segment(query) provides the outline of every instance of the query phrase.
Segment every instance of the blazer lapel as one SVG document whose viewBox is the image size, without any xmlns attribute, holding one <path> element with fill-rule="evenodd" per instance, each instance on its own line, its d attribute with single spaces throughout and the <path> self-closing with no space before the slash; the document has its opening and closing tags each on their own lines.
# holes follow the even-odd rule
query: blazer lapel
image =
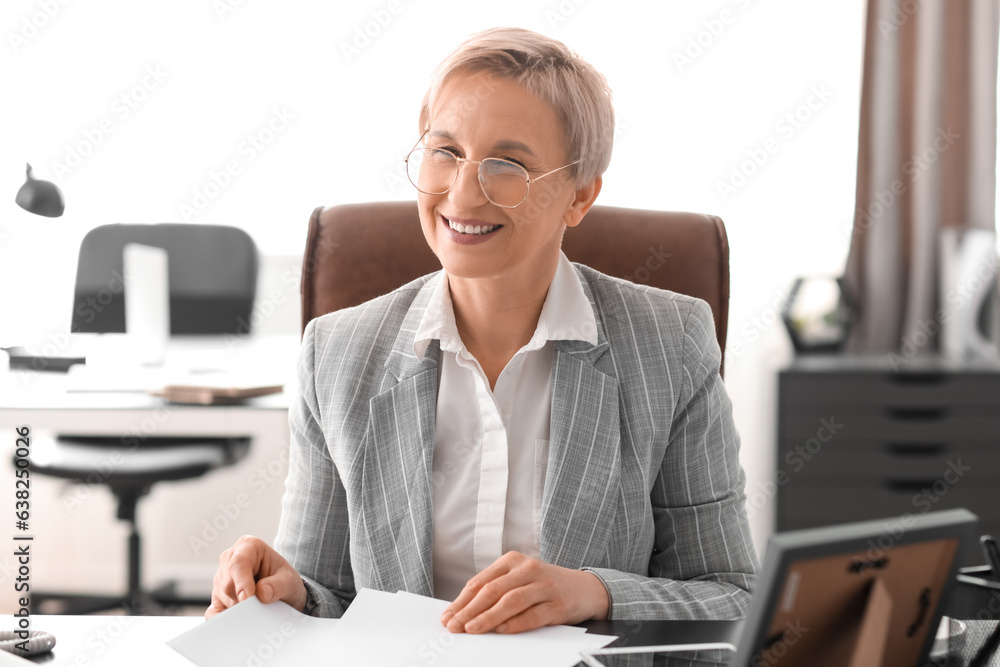
<svg viewBox="0 0 1000 667">
<path fill-rule="evenodd" d="M 600 315 L 588 282 L 577 272 L 594 310 L 597 327 L 597 345 L 593 346 L 584 341 L 559 341 L 556 345 L 553 366 L 553 385 L 548 466 L 543 494 L 540 539 L 541 557 L 547 562 L 570 568 L 605 566 L 607 543 L 618 502 L 621 464 L 620 453 L 619 397 L 617 378 L 599 369 L 596 364 L 609 347 Z"/>
<path fill-rule="evenodd" d="M 355 573 L 361 586 L 369 584 L 386 591 L 404 590 L 423 595 L 432 595 L 432 543 L 433 515 L 431 481 L 440 349 L 437 340 L 431 343 L 421 361 L 416 358 L 412 349 L 414 336 L 435 282 L 429 279 L 410 306 L 387 361 L 382 392 L 371 399 L 369 421 L 363 447 L 361 525 L 371 564 L 366 578 L 361 571 Z M 542 504 L 540 543 L 542 560 L 566 567 L 601 566 L 606 558 L 607 544 L 618 500 L 620 476 L 619 380 L 596 366 L 609 347 L 589 283 L 578 273 L 595 313 L 598 337 L 596 347 L 584 341 L 558 341 L 555 346 L 549 454 Z"/>
<path fill-rule="evenodd" d="M 386 372 L 382 383 L 383 391 L 371 399 L 369 421 L 364 445 L 362 477 L 362 524 L 372 566 L 369 571 L 372 582 L 379 589 L 392 592 L 403 590 L 422 595 L 432 595 L 432 541 L 433 511 L 430 481 L 432 469 L 440 349 L 437 340 L 431 343 L 421 361 L 413 353 L 414 336 L 435 282 L 428 280 L 410 305 L 385 366 Z"/>
</svg>

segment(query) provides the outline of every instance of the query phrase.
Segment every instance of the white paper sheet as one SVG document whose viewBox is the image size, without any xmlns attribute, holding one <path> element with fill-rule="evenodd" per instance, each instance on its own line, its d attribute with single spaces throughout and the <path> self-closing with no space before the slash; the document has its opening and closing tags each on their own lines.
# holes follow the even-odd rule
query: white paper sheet
<svg viewBox="0 0 1000 667">
<path fill-rule="evenodd" d="M 452 634 L 440 622 L 440 616 L 448 602 L 402 592 L 395 594 L 362 589 L 340 621 L 306 617 L 283 603 L 263 605 L 254 597 L 214 617 L 201 626 L 170 641 L 169 645 L 196 664 L 205 667 L 236 664 L 274 667 L 306 665 L 377 665 L 381 667 L 509 667 L 514 664 L 520 667 L 571 667 L 579 662 L 581 650 L 594 650 L 616 640 L 614 636 L 587 634 L 583 629 L 569 626 L 554 626 L 514 635 L 486 634 L 482 635 Z"/>
<path fill-rule="evenodd" d="M 319 619 L 302 614 L 283 602 L 263 604 L 253 595 L 232 608 L 209 619 L 197 627 L 167 642 L 169 646 L 197 665 L 208 667 L 236 665 L 277 667 L 281 665 L 303 665 L 316 664 L 315 659 L 323 648 L 332 649 L 332 644 L 328 639 L 334 632 L 339 621 L 335 619 Z"/>
<path fill-rule="evenodd" d="M 407 655 L 401 655 L 402 660 L 391 663 L 404 667 L 411 665 L 442 667 L 510 667 L 515 664 L 519 667 L 571 667 L 580 661 L 580 651 L 599 648 L 615 640 L 616 636 L 588 634 L 584 628 L 569 626 L 552 626 L 512 635 L 490 633 L 475 635 L 450 633 L 440 622 L 440 615 L 449 604 L 445 601 L 399 592 L 389 612 L 393 616 L 387 621 L 396 627 L 406 628 Z M 414 650 L 414 640 L 410 634 L 421 637 Z"/>
</svg>

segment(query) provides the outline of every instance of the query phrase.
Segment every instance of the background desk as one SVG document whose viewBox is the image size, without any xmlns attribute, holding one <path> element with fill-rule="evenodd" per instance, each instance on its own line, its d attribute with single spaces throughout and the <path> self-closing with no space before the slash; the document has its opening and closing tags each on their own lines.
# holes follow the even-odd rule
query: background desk
<svg viewBox="0 0 1000 667">
<path fill-rule="evenodd" d="M 285 394 L 256 398 L 237 406 L 175 406 L 147 394 L 115 392 L 68 393 L 66 374 L 16 371 L 0 375 L 0 441 L 5 442 L 6 461 L 0 461 L 0 488 L 11 491 L 3 496 L 13 499 L 14 476 L 9 460 L 15 436 L 14 427 L 28 425 L 34 437 L 48 433 L 157 435 L 225 435 L 254 437 L 249 455 L 240 463 L 193 480 L 155 485 L 150 495 L 140 503 L 139 515 L 144 531 L 145 584 L 150 587 L 167 578 L 209 584 L 220 553 L 243 534 L 254 534 L 271 541 L 277 528 L 287 464 L 288 434 L 287 411 L 294 389 L 294 367 L 298 336 L 251 339 L 234 346 L 223 340 L 190 339 L 173 342 L 169 358 L 204 367 L 271 367 L 285 379 Z M 81 485 L 36 475 L 32 477 L 33 588 L 88 592 L 125 590 L 127 532 L 125 524 L 115 520 L 115 509 L 110 493 L 101 485 Z M 2 549 L 0 554 L 0 614 L 12 611 L 14 595 L 9 576 L 17 569 L 10 549 Z"/>
</svg>

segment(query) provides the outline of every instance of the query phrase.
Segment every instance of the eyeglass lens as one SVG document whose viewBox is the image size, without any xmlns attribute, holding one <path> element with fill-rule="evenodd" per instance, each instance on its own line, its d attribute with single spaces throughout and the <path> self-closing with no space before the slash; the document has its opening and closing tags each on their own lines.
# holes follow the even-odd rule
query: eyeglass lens
<svg viewBox="0 0 1000 667">
<path fill-rule="evenodd" d="M 450 190 L 458 178 L 460 163 L 454 154 L 448 151 L 436 149 L 414 149 L 407 160 L 408 178 L 418 190 L 427 194 L 442 194 Z M 522 203 L 527 193 L 528 184 L 526 172 L 519 166 L 511 162 L 495 158 L 486 158 L 479 167 L 479 180 L 484 192 L 491 202 L 500 206 L 512 207 Z"/>
</svg>

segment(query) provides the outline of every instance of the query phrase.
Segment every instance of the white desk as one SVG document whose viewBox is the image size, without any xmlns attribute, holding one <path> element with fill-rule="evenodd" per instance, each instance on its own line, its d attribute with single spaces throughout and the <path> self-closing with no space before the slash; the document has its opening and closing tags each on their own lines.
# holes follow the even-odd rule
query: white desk
<svg viewBox="0 0 1000 667">
<path fill-rule="evenodd" d="M 16 423 L 29 425 L 34 429 L 83 435 L 92 434 L 126 433 L 152 419 L 157 423 L 157 435 L 238 435 L 255 426 L 254 420 L 272 411 L 287 411 L 289 397 L 294 390 L 294 366 L 299 340 L 294 336 L 276 336 L 232 342 L 219 337 L 179 338 L 171 341 L 165 368 L 217 368 L 227 371 L 257 369 L 262 377 L 279 379 L 285 383 L 286 393 L 252 399 L 239 406 L 191 406 L 173 405 L 140 391 L 74 391 L 76 368 L 72 374 L 15 370 L 0 375 L 0 427 Z M 191 375 L 192 384 L 199 375 Z"/>
<path fill-rule="evenodd" d="M 284 375 L 285 393 L 257 398 L 236 406 L 177 406 L 140 392 L 69 392 L 70 377 L 63 373 L 15 371 L 0 374 L 0 440 L 11 457 L 16 426 L 30 426 L 33 438 L 55 433 L 85 435 L 160 436 L 251 436 L 254 440 L 249 455 L 238 464 L 211 472 L 201 479 L 157 484 L 139 506 L 139 522 L 143 535 L 144 586 L 153 587 L 165 579 L 210 582 L 219 554 L 243 534 L 255 534 L 271 541 L 277 526 L 287 464 L 288 429 L 287 410 L 293 394 L 297 335 L 244 340 L 236 344 L 218 339 L 179 339 L 172 342 L 167 362 L 206 368 L 271 368 L 267 376 Z M 127 534 L 125 524 L 115 519 L 115 507 L 109 492 L 101 484 L 82 485 L 37 475 L 31 478 L 32 531 L 35 535 L 32 584 L 34 590 L 77 592 L 118 592 L 125 588 Z M 14 467 L 0 460 L 0 493 L 13 511 Z M 0 550 L 0 581 L 17 568 L 12 548 Z M 0 586 L 0 614 L 14 608 L 13 586 Z"/>
<path fill-rule="evenodd" d="M 189 616 L 164 617 L 96 616 L 61 616 L 39 615 L 32 617 L 32 629 L 48 632 L 56 637 L 56 645 L 51 654 L 39 656 L 31 661 L 51 667 L 133 667 L 143 665 L 150 667 L 191 666 L 189 661 L 164 643 L 204 622 L 203 617 Z"/>
</svg>

